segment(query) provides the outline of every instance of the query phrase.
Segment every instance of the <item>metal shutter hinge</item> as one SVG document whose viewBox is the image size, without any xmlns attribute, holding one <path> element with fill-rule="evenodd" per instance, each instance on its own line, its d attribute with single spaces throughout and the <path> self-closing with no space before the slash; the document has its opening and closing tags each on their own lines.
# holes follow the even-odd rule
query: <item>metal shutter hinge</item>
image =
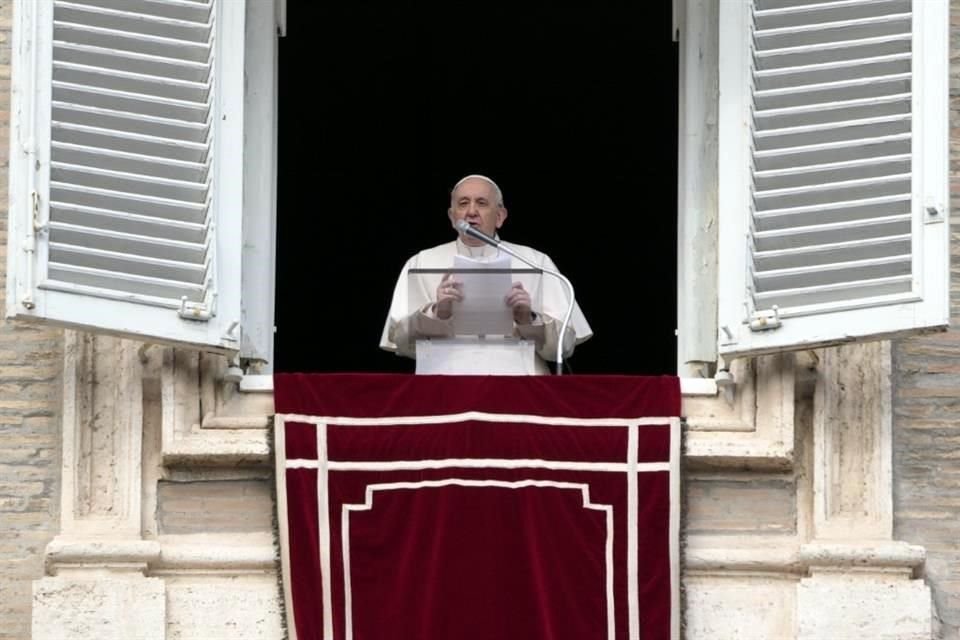
<svg viewBox="0 0 960 640">
<path fill-rule="evenodd" d="M 755 311 L 750 318 L 749 324 L 751 331 L 764 331 L 779 328 L 782 324 L 779 315 L 779 308 L 775 305 L 770 309 Z"/>
<path fill-rule="evenodd" d="M 216 300 L 217 296 L 216 292 L 210 291 L 211 286 L 209 282 L 207 284 L 207 292 L 202 302 L 192 302 L 188 300 L 186 296 L 181 297 L 180 302 L 180 306 L 178 312 L 180 317 L 188 320 L 203 321 L 208 321 L 216 314 Z"/>
<path fill-rule="evenodd" d="M 188 301 L 187 297 L 183 296 L 180 301 L 179 317 L 190 320 L 205 321 L 209 320 L 212 316 L 210 308 L 203 302 L 198 303 Z"/>
<path fill-rule="evenodd" d="M 26 285 L 27 291 L 21 300 L 22 307 L 31 312 L 36 305 L 33 299 L 34 275 L 37 241 L 37 235 L 45 233 L 49 227 L 40 223 L 40 198 L 37 190 L 31 190 L 30 195 L 31 204 L 30 225 L 22 250 L 28 255 L 28 269 Z"/>
</svg>

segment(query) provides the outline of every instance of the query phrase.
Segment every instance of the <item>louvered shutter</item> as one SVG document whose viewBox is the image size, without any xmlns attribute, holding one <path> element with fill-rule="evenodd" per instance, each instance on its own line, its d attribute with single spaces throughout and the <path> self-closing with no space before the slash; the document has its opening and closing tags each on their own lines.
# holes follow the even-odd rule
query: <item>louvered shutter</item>
<svg viewBox="0 0 960 640">
<path fill-rule="evenodd" d="M 15 34 L 12 153 L 7 315 L 230 351 L 239 347 L 240 275 L 243 168 L 243 75 L 244 1 L 240 0 L 58 0 L 53 2 L 21 3 Z"/>
<path fill-rule="evenodd" d="M 720 3 L 719 328 L 719 352 L 729 355 L 780 350 L 943 327 L 948 323 L 947 33 L 949 21 L 946 0 L 843 0 L 828 2 L 804 0 L 739 0 Z"/>
</svg>

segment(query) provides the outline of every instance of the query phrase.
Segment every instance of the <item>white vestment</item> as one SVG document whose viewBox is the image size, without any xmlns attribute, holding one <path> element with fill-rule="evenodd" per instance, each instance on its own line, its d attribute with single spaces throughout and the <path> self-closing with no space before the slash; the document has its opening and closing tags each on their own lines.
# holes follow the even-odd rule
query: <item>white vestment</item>
<svg viewBox="0 0 960 640">
<path fill-rule="evenodd" d="M 437 290 L 444 273 L 407 275 L 410 269 L 452 269 L 455 255 L 465 255 L 476 259 L 491 258 L 498 255 L 498 250 L 492 246 L 470 247 L 459 239 L 422 251 L 406 261 L 396 283 L 391 305 L 382 334 L 380 347 L 406 357 L 415 358 L 416 340 L 420 338 L 453 336 L 452 321 L 437 318 L 433 310 Z M 530 295 L 533 304 L 536 317 L 531 325 L 515 325 L 515 335 L 535 342 L 539 361 L 537 369 L 546 374 L 547 368 L 543 361 L 555 361 L 560 327 L 569 304 L 569 297 L 563 283 L 554 276 L 545 273 L 537 276 L 517 275 L 512 280 L 522 282 Z M 592 336 L 592 331 L 576 302 L 565 335 L 563 353 L 565 359 L 571 355 L 575 347 Z M 558 270 L 548 255 L 529 247 L 503 242 L 506 246 L 542 268 Z M 529 265 L 510 255 L 512 269 L 530 269 Z"/>
</svg>

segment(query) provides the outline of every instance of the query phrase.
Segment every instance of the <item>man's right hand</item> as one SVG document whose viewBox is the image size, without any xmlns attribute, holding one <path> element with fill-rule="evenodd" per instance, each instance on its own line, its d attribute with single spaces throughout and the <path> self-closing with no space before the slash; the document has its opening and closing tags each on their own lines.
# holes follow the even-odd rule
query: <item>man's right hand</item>
<svg viewBox="0 0 960 640">
<path fill-rule="evenodd" d="M 450 318 L 452 314 L 452 306 L 454 301 L 459 302 L 463 300 L 462 283 L 454 279 L 453 274 L 448 273 L 443 278 L 437 289 L 437 301 L 435 307 L 435 313 L 438 319 L 446 320 Z"/>
</svg>

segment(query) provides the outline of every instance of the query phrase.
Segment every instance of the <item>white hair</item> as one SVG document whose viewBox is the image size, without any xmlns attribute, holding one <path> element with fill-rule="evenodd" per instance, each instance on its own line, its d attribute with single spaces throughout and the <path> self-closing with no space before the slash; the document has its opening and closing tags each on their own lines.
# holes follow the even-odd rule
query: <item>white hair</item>
<svg viewBox="0 0 960 640">
<path fill-rule="evenodd" d="M 504 206 L 504 201 L 502 192 L 499 186 L 490 178 L 486 176 L 478 174 L 471 174 L 460 179 L 453 187 L 451 191 L 451 199 L 457 188 L 466 181 L 470 179 L 480 179 L 490 184 L 494 189 L 498 206 Z"/>
</svg>

